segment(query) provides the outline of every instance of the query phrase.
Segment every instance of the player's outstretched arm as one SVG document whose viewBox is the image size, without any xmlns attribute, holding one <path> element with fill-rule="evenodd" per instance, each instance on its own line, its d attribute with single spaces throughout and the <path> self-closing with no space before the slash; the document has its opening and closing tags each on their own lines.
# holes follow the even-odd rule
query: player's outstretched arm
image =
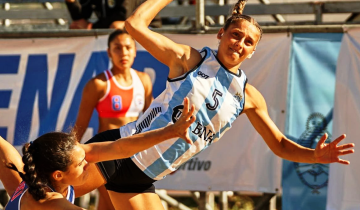
<svg viewBox="0 0 360 210">
<path fill-rule="evenodd" d="M 180 138 L 184 139 L 187 143 L 192 144 L 192 140 L 190 138 L 188 133 L 188 129 L 195 120 L 195 116 L 193 114 L 195 109 L 195 105 L 189 106 L 189 99 L 185 97 L 184 102 L 184 107 L 183 112 L 179 119 L 174 123 L 162 128 L 146 132 L 137 134 L 129 137 L 125 137 L 113 142 L 108 142 L 94 143 L 83 145 L 86 153 L 86 160 L 89 162 L 98 162 L 116 159 L 120 159 L 130 157 L 135 154 L 141 151 L 149 148 L 163 141 L 173 138 Z"/>
<path fill-rule="evenodd" d="M 264 99 L 260 92 L 252 86 L 248 84 L 246 87 L 246 95 L 245 112 L 250 121 L 259 134 L 260 134 L 266 143 L 273 152 L 280 157 L 294 162 L 317 163 L 330 163 L 337 162 L 343 164 L 349 164 L 349 161 L 340 159 L 339 156 L 353 153 L 354 144 L 351 143 L 338 146 L 338 143 L 344 139 L 345 135 L 341 136 L 329 144 L 324 143 L 327 137 L 326 133 L 318 143 L 316 149 L 306 148 L 296 143 L 285 137 L 270 118 L 268 114 L 267 107 Z"/>
</svg>

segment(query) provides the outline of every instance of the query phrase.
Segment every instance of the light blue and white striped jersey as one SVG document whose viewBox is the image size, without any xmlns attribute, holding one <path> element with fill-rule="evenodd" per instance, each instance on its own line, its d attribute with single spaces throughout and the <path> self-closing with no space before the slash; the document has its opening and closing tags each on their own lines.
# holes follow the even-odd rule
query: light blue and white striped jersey
<svg viewBox="0 0 360 210">
<path fill-rule="evenodd" d="M 210 48 L 204 47 L 201 52 L 203 58 L 195 68 L 184 75 L 174 79 L 168 79 L 165 90 L 157 97 L 143 115 L 136 121 L 120 128 L 120 133 L 122 137 L 128 136 L 137 133 L 160 128 L 175 122 L 181 114 L 183 107 L 183 98 L 188 97 L 190 101 L 190 105 L 195 104 L 196 121 L 190 127 L 190 137 L 194 143 L 192 146 L 188 144 L 183 140 L 178 138 L 170 139 L 134 155 L 132 159 L 137 166 L 152 179 L 159 180 L 175 170 L 192 157 L 219 139 L 231 126 L 234 121 L 243 111 L 245 99 L 245 87 L 247 80 L 243 71 L 239 69 L 238 76 L 228 70 L 217 60 L 216 55 Z"/>
</svg>

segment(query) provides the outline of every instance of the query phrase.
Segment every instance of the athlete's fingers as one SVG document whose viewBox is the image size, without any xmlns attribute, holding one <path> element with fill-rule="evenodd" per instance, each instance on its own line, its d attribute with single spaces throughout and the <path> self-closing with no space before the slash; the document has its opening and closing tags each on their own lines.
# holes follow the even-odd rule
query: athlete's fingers
<svg viewBox="0 0 360 210">
<path fill-rule="evenodd" d="M 342 150 L 352 148 L 356 145 L 352 143 L 347 143 L 349 144 L 346 144 L 338 146 L 337 145 L 337 149 Z"/>
<path fill-rule="evenodd" d="M 332 142 L 333 144 L 337 145 L 338 143 L 346 138 L 346 134 L 344 134 L 340 136 Z"/>
<path fill-rule="evenodd" d="M 338 156 L 340 156 L 354 153 L 354 150 L 343 150 L 345 151 L 340 151 L 338 152 Z"/>
<path fill-rule="evenodd" d="M 337 162 L 341 164 L 349 165 L 350 163 L 350 161 L 344 160 L 343 159 L 339 159 Z"/>
<path fill-rule="evenodd" d="M 186 115 L 188 114 L 189 110 L 189 101 L 188 97 L 185 97 L 183 102 L 184 102 L 183 114 Z"/>
<path fill-rule="evenodd" d="M 193 105 L 195 104 L 191 105 L 191 108 L 188 114 L 190 118 L 191 118 L 195 117 L 194 113 L 195 109 L 195 105 Z"/>
<path fill-rule="evenodd" d="M 190 137 L 189 132 L 191 132 L 190 129 L 190 125 L 195 122 L 196 118 L 196 117 L 197 116 L 193 115 L 195 108 L 195 107 L 196 106 L 192 105 L 190 110 L 187 116 L 186 115 L 186 119 L 188 124 L 188 129 L 186 131 L 185 138 L 184 140 L 188 143 L 192 145 L 193 145 L 193 142 Z"/>
<path fill-rule="evenodd" d="M 188 97 L 185 97 L 183 101 L 184 105 L 182 115 L 181 117 L 184 118 L 181 120 L 184 120 L 186 125 L 187 125 L 187 130 L 186 128 L 185 134 L 183 137 L 184 140 L 188 143 L 192 145 L 193 145 L 193 141 L 190 139 L 189 132 L 189 128 L 192 123 L 195 122 L 196 118 L 195 115 L 193 115 L 195 111 L 195 105 L 191 105 L 191 108 L 190 106 L 189 99 Z M 190 108 L 189 110 L 189 106 Z"/>
<path fill-rule="evenodd" d="M 319 146 L 321 145 L 325 142 L 328 137 L 328 135 L 326 132 L 320 139 L 317 145 L 317 147 L 321 147 Z"/>
<path fill-rule="evenodd" d="M 190 118 L 189 121 L 190 121 L 190 124 L 194 123 L 196 119 L 196 116 L 192 114 L 190 115 Z M 195 106 L 192 107 L 192 111 L 191 112 L 193 113 L 195 108 L 194 108 Z M 194 108 L 194 109 L 193 109 Z"/>
<path fill-rule="evenodd" d="M 191 105 L 190 109 L 189 111 L 190 102 L 189 104 L 189 100 L 186 96 L 186 98 L 184 98 L 184 106 L 183 110 L 182 115 L 186 120 L 191 119 L 195 116 L 193 114 L 195 111 L 195 105 Z"/>
</svg>

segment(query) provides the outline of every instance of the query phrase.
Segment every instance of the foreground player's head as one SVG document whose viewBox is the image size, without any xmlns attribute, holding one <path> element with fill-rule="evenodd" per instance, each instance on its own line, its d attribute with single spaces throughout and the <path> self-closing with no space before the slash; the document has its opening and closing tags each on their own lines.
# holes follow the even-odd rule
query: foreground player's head
<svg viewBox="0 0 360 210">
<path fill-rule="evenodd" d="M 87 175 L 85 170 L 87 163 L 84 159 L 86 154 L 77 142 L 74 133 L 52 132 L 43 135 L 33 141 L 24 145 L 22 151 L 23 153 L 24 173 L 19 172 L 21 177 L 29 187 L 29 192 L 34 198 L 36 200 L 44 199 L 46 196 L 46 192 L 49 191 L 49 187 L 53 189 L 58 186 L 83 184 Z M 12 169 L 17 170 L 13 164 Z"/>
<path fill-rule="evenodd" d="M 232 12 L 231 16 L 227 20 L 223 28 L 220 29 L 217 35 L 219 42 L 218 56 L 220 56 L 220 60 L 226 64 L 231 65 L 235 65 L 239 64 L 247 58 L 251 58 L 262 35 L 262 31 L 260 25 L 256 22 L 254 18 L 242 14 L 246 4 L 246 0 L 239 0 L 235 5 Z"/>
</svg>

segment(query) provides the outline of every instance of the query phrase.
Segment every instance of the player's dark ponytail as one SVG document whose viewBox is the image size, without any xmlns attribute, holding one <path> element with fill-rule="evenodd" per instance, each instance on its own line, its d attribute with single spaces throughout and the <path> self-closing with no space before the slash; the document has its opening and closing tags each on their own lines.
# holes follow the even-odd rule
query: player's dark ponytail
<svg viewBox="0 0 360 210">
<path fill-rule="evenodd" d="M 12 169 L 18 172 L 23 180 L 29 187 L 28 191 L 34 198 L 36 200 L 44 199 L 46 196 L 46 188 L 50 187 L 53 188 L 51 176 L 53 172 L 59 170 L 64 172 L 67 171 L 72 162 L 71 156 L 71 152 L 76 144 L 75 133 L 51 132 L 41 136 L 34 141 L 24 145 L 22 150 L 23 154 L 22 160 L 24 164 L 23 173 L 18 171 L 14 164 L 9 164 L 8 168 Z"/>
<path fill-rule="evenodd" d="M 234 5 L 231 15 L 235 15 L 237 14 L 242 15 L 243 13 L 243 11 L 245 7 L 247 0 L 240 0 Z"/>
</svg>

